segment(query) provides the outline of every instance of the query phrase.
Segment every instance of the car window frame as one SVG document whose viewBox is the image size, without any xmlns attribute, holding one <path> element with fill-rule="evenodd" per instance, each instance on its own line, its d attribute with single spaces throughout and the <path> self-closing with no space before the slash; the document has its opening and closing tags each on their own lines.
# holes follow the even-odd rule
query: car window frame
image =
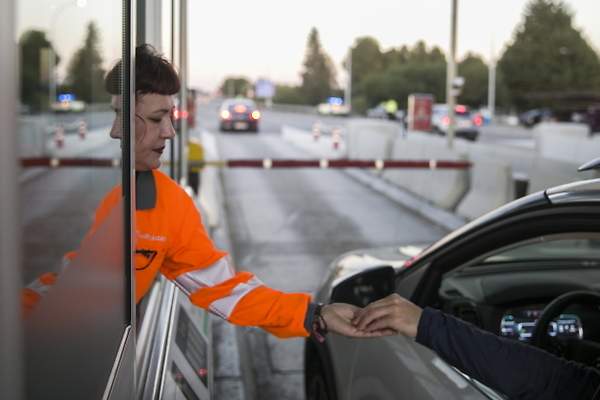
<svg viewBox="0 0 600 400">
<path fill-rule="evenodd" d="M 444 246 L 438 247 L 432 252 L 417 260 L 414 265 L 399 273 L 398 278 L 405 279 L 422 268 L 427 268 L 410 298 L 416 304 L 422 307 L 430 306 L 436 303 L 438 299 L 438 291 L 444 274 L 463 265 L 481 254 L 481 247 L 486 253 L 504 246 L 538 236 L 542 233 L 556 228 L 556 233 L 575 231 L 579 228 L 585 227 L 584 231 L 600 233 L 600 225 L 593 217 L 598 215 L 598 205 L 582 204 L 554 206 L 522 213 L 494 220 L 487 224 L 477 225 L 455 237 Z M 559 225 L 552 221 L 548 221 L 549 217 L 560 220 L 562 224 L 565 220 L 569 221 L 569 225 L 559 229 Z M 457 249 L 461 249 L 461 253 L 457 253 Z"/>
</svg>

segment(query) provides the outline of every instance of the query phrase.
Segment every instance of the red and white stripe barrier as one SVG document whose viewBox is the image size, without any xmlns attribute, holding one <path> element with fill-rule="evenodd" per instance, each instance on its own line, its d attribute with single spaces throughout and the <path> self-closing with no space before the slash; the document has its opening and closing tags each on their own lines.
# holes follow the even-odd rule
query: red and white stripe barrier
<svg viewBox="0 0 600 400">
<path fill-rule="evenodd" d="M 266 159 L 236 159 L 195 162 L 189 162 L 190 167 L 244 168 L 277 169 L 309 168 L 330 169 L 356 168 L 363 169 L 428 169 L 432 170 L 467 169 L 473 167 L 470 161 L 439 160 L 399 160 L 389 159 L 385 160 L 349 159 Z M 63 158 L 42 157 L 38 158 L 21 158 L 21 167 L 120 167 L 120 159 L 78 158 Z"/>
</svg>

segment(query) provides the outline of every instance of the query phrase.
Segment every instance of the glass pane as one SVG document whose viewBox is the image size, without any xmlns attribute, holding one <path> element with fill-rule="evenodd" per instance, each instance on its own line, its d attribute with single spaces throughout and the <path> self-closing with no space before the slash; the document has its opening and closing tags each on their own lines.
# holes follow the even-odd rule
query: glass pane
<svg viewBox="0 0 600 400">
<path fill-rule="evenodd" d="M 122 55 L 122 2 L 118 0 L 62 0 L 48 1 L 24 0 L 18 2 L 17 38 L 20 52 L 20 77 L 19 153 L 23 167 L 20 175 L 21 217 L 23 239 L 22 292 L 26 361 L 26 390 L 28 399 L 47 398 L 49 392 L 56 398 L 102 398 L 128 319 L 129 295 L 124 260 L 124 231 L 119 142 L 108 135 L 116 115 L 111 108 L 111 95 L 105 87 L 105 76 Z M 113 81 L 119 88 L 120 72 L 116 72 Z"/>
<path fill-rule="evenodd" d="M 552 237 L 542 237 L 512 246 L 488 257 L 483 260 L 482 264 L 488 264 L 504 262 L 534 261 L 553 260 L 557 261 L 562 260 L 600 260 L 600 238 L 596 235 L 590 234 L 588 235 L 572 235 L 565 237 L 564 235 Z"/>
</svg>

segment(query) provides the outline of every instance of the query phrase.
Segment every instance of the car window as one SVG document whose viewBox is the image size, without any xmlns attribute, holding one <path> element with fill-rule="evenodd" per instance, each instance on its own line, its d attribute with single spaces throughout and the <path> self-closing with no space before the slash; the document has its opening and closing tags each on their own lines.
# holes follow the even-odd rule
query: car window
<svg viewBox="0 0 600 400">
<path fill-rule="evenodd" d="M 542 236 L 537 238 L 509 246 L 487 255 L 475 264 L 481 266 L 509 262 L 519 262 L 553 260 L 600 260 L 600 236 L 593 234 L 572 234 L 568 235 Z"/>
</svg>

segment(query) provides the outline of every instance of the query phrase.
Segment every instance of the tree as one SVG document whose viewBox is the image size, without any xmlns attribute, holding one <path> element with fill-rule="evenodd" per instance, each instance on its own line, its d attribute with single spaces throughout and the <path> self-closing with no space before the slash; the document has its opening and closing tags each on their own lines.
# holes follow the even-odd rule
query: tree
<svg viewBox="0 0 600 400">
<path fill-rule="evenodd" d="M 317 29 L 313 27 L 309 34 L 304 63 L 303 62 L 304 69 L 301 75 L 302 79 L 301 89 L 304 97 L 309 104 L 315 105 L 323 101 L 329 96 L 331 96 L 332 92 L 336 86 L 335 73 L 335 68 L 329 56 L 322 49 Z"/>
<path fill-rule="evenodd" d="M 523 20 L 516 29 L 512 43 L 507 47 L 498 64 L 513 103 L 520 110 L 536 107 L 550 107 L 555 108 L 563 106 L 561 98 L 568 94 L 596 92 L 600 91 L 600 61 L 597 54 L 572 24 L 573 14 L 561 0 L 531 0 L 527 5 Z"/>
<path fill-rule="evenodd" d="M 458 66 L 458 75 L 465 78 L 465 84 L 458 98 L 459 102 L 474 107 L 480 107 L 487 103 L 489 72 L 488 67 L 481 57 L 472 53 L 468 53 Z"/>
<path fill-rule="evenodd" d="M 354 45 L 351 50 L 352 60 L 352 86 L 356 88 L 360 88 L 360 83 L 370 74 L 381 72 L 384 66 L 384 58 L 377 40 L 369 36 L 357 38 Z M 346 63 L 343 67 L 347 68 Z"/>
<path fill-rule="evenodd" d="M 362 103 L 372 107 L 384 100 L 395 99 L 400 107 L 406 108 L 408 95 L 412 93 L 431 93 L 438 99 L 443 99 L 445 95 L 446 65 L 444 53 L 437 47 L 428 49 L 423 41 L 419 41 L 411 48 L 403 46 L 399 49 L 391 49 L 383 54 L 383 69 L 379 71 L 375 70 L 370 73 L 360 81 L 357 92 Z"/>
<path fill-rule="evenodd" d="M 306 104 L 306 100 L 305 100 L 300 87 L 296 86 L 282 85 L 276 85 L 275 95 L 273 98 L 273 103 L 284 104 Z"/>
<path fill-rule="evenodd" d="M 221 85 L 220 90 L 223 96 L 232 97 L 241 96 L 245 97 L 248 96 L 252 86 L 248 78 L 242 77 L 227 77 Z"/>
<path fill-rule="evenodd" d="M 19 43 L 21 70 L 20 81 L 20 92 L 21 102 L 30 107 L 32 111 L 38 111 L 47 107 L 49 102 L 49 79 L 50 69 L 48 51 L 54 51 L 44 32 L 37 30 L 28 30 L 23 33 L 20 38 Z M 59 63 L 60 59 L 57 55 L 55 58 L 55 66 Z"/>
<path fill-rule="evenodd" d="M 99 31 L 95 23 L 92 20 L 87 26 L 87 31 L 83 46 L 75 52 L 68 67 L 67 73 L 66 84 L 76 96 L 80 100 L 85 101 L 89 103 L 107 101 L 110 95 L 104 90 L 104 79 L 105 71 L 102 67 L 103 62 L 99 44 L 100 40 Z"/>
</svg>

